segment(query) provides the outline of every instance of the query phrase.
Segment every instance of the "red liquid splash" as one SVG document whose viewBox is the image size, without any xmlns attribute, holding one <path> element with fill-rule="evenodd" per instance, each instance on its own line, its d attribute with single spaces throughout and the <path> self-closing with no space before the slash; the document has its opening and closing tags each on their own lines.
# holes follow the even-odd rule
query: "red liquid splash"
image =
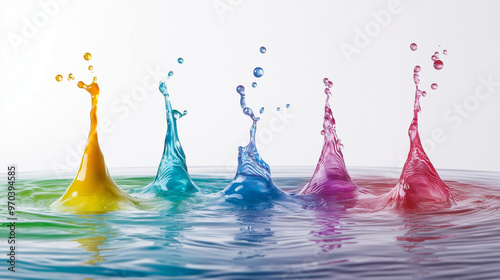
<svg viewBox="0 0 500 280">
<path fill-rule="evenodd" d="M 348 174 L 341 149 L 343 147 L 336 133 L 336 124 L 329 103 L 331 93 L 330 89 L 334 84 L 326 78 L 322 80 L 325 84 L 325 93 L 327 96 L 325 104 L 325 111 L 322 134 L 324 137 L 323 149 L 315 171 L 312 177 L 307 185 L 303 187 L 299 194 L 319 194 L 328 196 L 342 194 L 342 193 L 355 191 L 357 187 Z"/>
<path fill-rule="evenodd" d="M 436 207 L 449 207 L 455 203 L 452 196 L 449 188 L 440 178 L 425 152 L 422 146 L 418 130 L 418 115 L 421 111 L 420 102 L 420 98 L 425 95 L 425 91 L 421 91 L 418 86 L 420 82 L 419 76 L 420 66 L 414 67 L 414 82 L 416 87 L 413 119 L 408 131 L 410 139 L 410 150 L 400 178 L 395 187 L 387 194 L 384 197 L 388 206 L 392 206 L 396 208 L 405 208 L 410 209 Z"/>
</svg>

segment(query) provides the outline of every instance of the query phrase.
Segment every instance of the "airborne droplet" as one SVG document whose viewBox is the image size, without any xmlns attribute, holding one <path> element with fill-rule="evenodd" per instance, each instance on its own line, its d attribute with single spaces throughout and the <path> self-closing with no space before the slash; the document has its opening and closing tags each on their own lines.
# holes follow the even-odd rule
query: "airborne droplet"
<svg viewBox="0 0 500 280">
<path fill-rule="evenodd" d="M 290 108 L 290 104 L 286 104 L 286 108 Z"/>
<path fill-rule="evenodd" d="M 443 67 L 444 66 L 442 61 L 440 60 L 435 60 L 433 64 L 434 68 L 437 70 L 441 70 Z"/>
<path fill-rule="evenodd" d="M 238 85 L 240 86 L 237 86 L 236 90 L 239 94 L 243 94 L 245 90 L 244 86 L 242 85 Z"/>
<path fill-rule="evenodd" d="M 257 83 L 255 82 L 253 82 L 252 85 L 253 88 L 257 87 Z"/>
<path fill-rule="evenodd" d="M 85 60 L 89 61 L 91 58 L 92 57 L 90 53 L 88 53 L 88 52 L 83 55 L 83 56 Z"/>
<path fill-rule="evenodd" d="M 184 59 L 182 58 L 178 58 L 177 61 L 180 65 L 181 64 L 184 62 Z"/>
<path fill-rule="evenodd" d="M 412 43 L 410 46 L 410 48 L 412 51 L 416 51 L 417 49 L 417 44 L 416 43 Z"/>
<path fill-rule="evenodd" d="M 431 89 L 436 90 L 438 87 L 439 86 L 435 83 L 434 83 L 432 84 L 431 85 Z"/>
<path fill-rule="evenodd" d="M 256 67 L 253 71 L 254 76 L 258 78 L 262 77 L 262 76 L 264 73 L 263 69 L 260 67 Z"/>
<path fill-rule="evenodd" d="M 266 53 L 267 50 L 266 47 L 262 46 L 260 47 L 260 51 L 262 54 Z"/>
<path fill-rule="evenodd" d="M 63 80 L 63 76 L 59 74 L 60 75 L 56 75 L 56 78 L 55 76 L 56 81 L 61 82 Z"/>
</svg>

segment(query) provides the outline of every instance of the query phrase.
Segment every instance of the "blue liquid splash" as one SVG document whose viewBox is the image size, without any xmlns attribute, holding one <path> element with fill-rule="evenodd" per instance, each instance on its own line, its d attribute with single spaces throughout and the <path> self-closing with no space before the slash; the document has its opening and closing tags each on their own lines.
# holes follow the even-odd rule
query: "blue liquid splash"
<svg viewBox="0 0 500 280">
<path fill-rule="evenodd" d="M 240 96 L 240 104 L 244 114 L 250 117 L 253 122 L 250 132 L 250 140 L 248 145 L 244 147 L 239 146 L 238 164 L 237 173 L 232 181 L 222 192 L 227 201 L 240 204 L 249 204 L 268 203 L 274 200 L 286 199 L 288 195 L 280 189 L 272 182 L 270 168 L 268 164 L 261 158 L 256 148 L 255 137 L 257 122 L 260 118 L 255 116 L 251 108 L 246 107 L 244 87 L 240 84 L 236 89 Z M 263 108 L 259 111 L 263 113 Z"/>
<path fill-rule="evenodd" d="M 261 114 L 263 114 L 265 108 L 263 107 L 262 106 L 259 112 Z"/>
<path fill-rule="evenodd" d="M 257 83 L 255 82 L 253 82 L 252 85 L 253 88 L 257 87 Z"/>
<path fill-rule="evenodd" d="M 182 58 L 178 58 L 177 61 L 180 65 L 181 64 L 184 62 L 184 59 Z"/>
<path fill-rule="evenodd" d="M 286 104 L 286 108 L 290 108 L 290 104 Z"/>
<path fill-rule="evenodd" d="M 259 78 L 263 76 L 264 72 L 262 68 L 260 67 L 256 67 L 253 71 L 254 76 L 257 78 Z"/>
<path fill-rule="evenodd" d="M 266 47 L 262 46 L 261 48 L 260 46 L 260 51 L 262 54 L 266 53 L 267 50 Z"/>
<path fill-rule="evenodd" d="M 157 173 L 155 180 L 149 185 L 144 188 L 144 193 L 153 193 L 159 196 L 164 196 L 171 192 L 186 193 L 197 192 L 199 189 L 191 179 L 188 173 L 184 151 L 178 138 L 176 121 L 188 113 L 187 111 L 181 112 L 172 109 L 167 88 L 164 81 L 160 81 L 159 91 L 164 95 L 165 99 L 167 124 L 167 130 L 166 134 L 163 154 Z"/>
<path fill-rule="evenodd" d="M 173 71 L 169 71 L 168 73 L 168 77 L 170 77 L 174 75 L 174 72 Z"/>
</svg>

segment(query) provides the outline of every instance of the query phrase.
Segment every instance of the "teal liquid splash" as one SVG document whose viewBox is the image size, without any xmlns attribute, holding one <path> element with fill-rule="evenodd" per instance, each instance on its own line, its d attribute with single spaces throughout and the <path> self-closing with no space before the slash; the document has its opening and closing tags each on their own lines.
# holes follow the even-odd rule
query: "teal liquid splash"
<svg viewBox="0 0 500 280">
<path fill-rule="evenodd" d="M 257 124 L 260 118 L 255 116 L 251 108 L 246 107 L 244 87 L 241 85 L 237 87 L 237 91 L 240 95 L 240 104 L 244 114 L 248 116 L 252 119 L 253 123 L 250 130 L 250 140 L 248 145 L 244 147 L 239 146 L 238 165 L 237 172 L 234 178 L 231 182 L 222 192 L 226 200 L 233 203 L 242 204 L 254 204 L 270 202 L 276 200 L 281 200 L 285 199 L 289 196 L 280 189 L 272 182 L 270 168 L 268 164 L 261 158 L 257 150 L 255 140 L 255 136 Z"/>
<path fill-rule="evenodd" d="M 159 166 L 155 180 L 149 185 L 144 188 L 144 193 L 153 193 L 160 197 L 169 193 L 169 192 L 188 193 L 197 192 L 199 189 L 189 176 L 184 152 L 178 137 L 177 130 L 177 125 L 176 121 L 188 113 L 187 111 L 181 112 L 172 109 L 167 88 L 164 81 L 160 81 L 159 91 L 164 95 L 166 108 L 167 130 L 162 158 Z"/>
</svg>

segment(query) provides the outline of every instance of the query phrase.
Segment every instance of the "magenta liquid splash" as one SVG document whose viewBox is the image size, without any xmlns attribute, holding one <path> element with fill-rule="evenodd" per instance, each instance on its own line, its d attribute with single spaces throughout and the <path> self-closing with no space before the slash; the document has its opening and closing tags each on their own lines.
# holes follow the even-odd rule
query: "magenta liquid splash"
<svg viewBox="0 0 500 280">
<path fill-rule="evenodd" d="M 414 71 L 414 81 L 416 88 L 414 106 L 414 116 L 408 131 L 410 139 L 410 150 L 401 175 L 399 180 L 396 185 L 385 197 L 387 206 L 409 209 L 436 207 L 449 207 L 455 203 L 452 197 L 449 187 L 442 181 L 425 152 L 422 146 L 418 130 L 418 116 L 421 110 L 420 103 L 420 98 L 427 94 L 419 89 L 420 77 L 419 79 L 420 66 L 415 66 Z"/>
<path fill-rule="evenodd" d="M 300 194 L 310 194 L 335 195 L 342 193 L 355 191 L 357 187 L 348 174 L 341 149 L 343 147 L 336 133 L 336 124 L 329 103 L 331 93 L 330 89 L 333 85 L 331 81 L 326 78 L 322 81 L 325 83 L 325 94 L 327 95 L 325 105 L 325 111 L 322 134 L 324 137 L 323 149 L 315 171 L 309 182 L 300 192 Z"/>
</svg>

